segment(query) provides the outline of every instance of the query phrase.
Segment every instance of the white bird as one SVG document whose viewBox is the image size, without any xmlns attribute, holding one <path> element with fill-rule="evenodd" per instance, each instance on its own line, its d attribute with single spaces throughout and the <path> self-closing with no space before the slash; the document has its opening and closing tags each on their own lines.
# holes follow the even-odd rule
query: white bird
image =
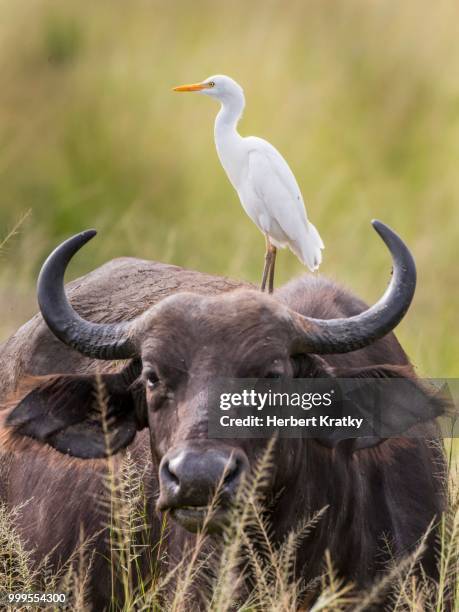
<svg viewBox="0 0 459 612">
<path fill-rule="evenodd" d="M 325 247 L 315 226 L 308 221 L 301 192 L 293 173 L 285 160 L 277 150 L 266 140 L 256 137 L 242 137 L 236 129 L 246 103 L 242 87 L 227 75 L 216 75 L 194 84 L 178 86 L 173 89 L 179 92 L 197 92 L 217 99 L 222 105 L 215 121 L 214 135 L 217 152 L 221 163 L 231 183 L 237 192 L 244 210 L 266 237 L 266 251 L 261 290 L 264 291 L 269 276 L 269 293 L 273 292 L 275 259 L 277 248 L 288 246 L 298 259 L 312 271 L 317 270 L 322 260 L 321 250 Z"/>
</svg>

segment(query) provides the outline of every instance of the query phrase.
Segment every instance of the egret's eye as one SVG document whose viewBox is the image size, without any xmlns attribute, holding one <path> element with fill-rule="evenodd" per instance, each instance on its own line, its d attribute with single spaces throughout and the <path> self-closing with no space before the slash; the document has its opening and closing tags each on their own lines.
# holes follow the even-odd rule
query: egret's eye
<svg viewBox="0 0 459 612">
<path fill-rule="evenodd" d="M 208 86 L 212 88 L 215 86 L 215 82 L 211 81 L 208 83 Z"/>
</svg>

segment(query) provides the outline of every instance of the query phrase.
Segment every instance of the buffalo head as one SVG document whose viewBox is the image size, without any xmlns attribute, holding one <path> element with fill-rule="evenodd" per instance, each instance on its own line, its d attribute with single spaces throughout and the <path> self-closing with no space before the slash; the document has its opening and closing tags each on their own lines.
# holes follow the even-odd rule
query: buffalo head
<svg viewBox="0 0 459 612">
<path fill-rule="evenodd" d="M 325 367 L 322 355 L 350 352 L 368 345 L 389 333 L 401 320 L 409 307 L 415 290 L 416 272 L 413 258 L 402 240 L 384 224 L 376 221 L 372 224 L 391 252 L 393 263 L 393 274 L 386 292 L 377 303 L 360 314 L 348 318 L 320 319 L 303 316 L 275 298 L 254 290 L 242 289 L 216 296 L 178 293 L 164 299 L 133 320 L 112 324 L 97 324 L 80 318 L 67 300 L 64 289 L 64 274 L 71 257 L 97 233 L 88 230 L 67 240 L 51 254 L 43 266 L 38 281 L 38 300 L 42 314 L 51 331 L 65 344 L 88 357 L 105 360 L 130 360 L 120 373 L 96 375 L 60 375 L 48 377 L 33 388 L 10 413 L 7 423 L 17 434 L 29 436 L 75 457 L 94 458 L 110 455 L 129 445 L 138 430 L 149 427 L 153 457 L 159 466 L 160 493 L 157 507 L 162 510 L 170 509 L 177 520 L 190 530 L 198 527 L 217 483 L 221 484 L 221 512 L 230 503 L 241 479 L 257 451 L 256 445 L 246 441 L 223 442 L 209 439 L 207 432 L 208 416 L 203 397 L 208 386 L 216 377 L 253 378 L 322 376 Z M 103 387 L 107 405 L 105 425 L 94 414 L 94 393 Z M 367 445 L 378 443 L 372 439 Z"/>
</svg>

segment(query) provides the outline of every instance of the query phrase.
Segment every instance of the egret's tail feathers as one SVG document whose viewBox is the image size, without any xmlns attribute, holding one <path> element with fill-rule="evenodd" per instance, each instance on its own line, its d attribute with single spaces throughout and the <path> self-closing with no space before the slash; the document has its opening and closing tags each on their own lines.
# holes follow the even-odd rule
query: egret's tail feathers
<svg viewBox="0 0 459 612">
<path fill-rule="evenodd" d="M 323 242 L 319 233 L 317 229 L 312 223 L 308 221 L 308 231 L 311 236 L 311 240 L 312 239 L 317 242 L 318 245 L 321 250 L 325 248 Z"/>
<path fill-rule="evenodd" d="M 308 221 L 307 231 L 306 232 L 303 239 L 300 244 L 295 244 L 295 248 L 292 248 L 293 251 L 304 265 L 305 265 L 313 272 L 318 269 L 322 261 L 322 255 L 321 250 L 324 249 L 324 244 L 320 236 L 318 231 L 314 225 Z"/>
</svg>

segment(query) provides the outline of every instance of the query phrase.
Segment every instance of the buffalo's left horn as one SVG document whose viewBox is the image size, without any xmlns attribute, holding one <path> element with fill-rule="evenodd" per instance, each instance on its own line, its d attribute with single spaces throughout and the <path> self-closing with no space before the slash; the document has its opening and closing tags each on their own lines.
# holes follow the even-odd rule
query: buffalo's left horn
<svg viewBox="0 0 459 612">
<path fill-rule="evenodd" d="M 407 311 L 414 295 L 416 283 L 416 269 L 414 260 L 409 250 L 400 237 L 387 226 L 378 220 L 373 220 L 372 225 L 391 252 L 393 263 L 393 273 L 389 286 L 380 300 L 374 305 L 363 312 L 349 318 L 325 319 L 310 318 L 293 312 L 292 316 L 298 332 L 298 342 L 303 351 L 320 354 L 345 353 L 364 347 L 381 338 L 394 329 L 401 320 Z"/>
<path fill-rule="evenodd" d="M 87 230 L 70 238 L 57 247 L 49 256 L 43 265 L 39 275 L 37 286 L 37 298 L 42 315 L 51 331 L 65 344 L 75 349 L 88 357 L 107 360 L 124 359 L 136 356 L 138 350 L 130 334 L 131 323 L 127 322 L 111 324 L 99 324 L 87 321 L 80 317 L 71 306 L 66 296 L 64 288 L 64 277 L 67 266 L 72 257 L 79 249 L 96 235 L 96 230 Z"/>
</svg>

